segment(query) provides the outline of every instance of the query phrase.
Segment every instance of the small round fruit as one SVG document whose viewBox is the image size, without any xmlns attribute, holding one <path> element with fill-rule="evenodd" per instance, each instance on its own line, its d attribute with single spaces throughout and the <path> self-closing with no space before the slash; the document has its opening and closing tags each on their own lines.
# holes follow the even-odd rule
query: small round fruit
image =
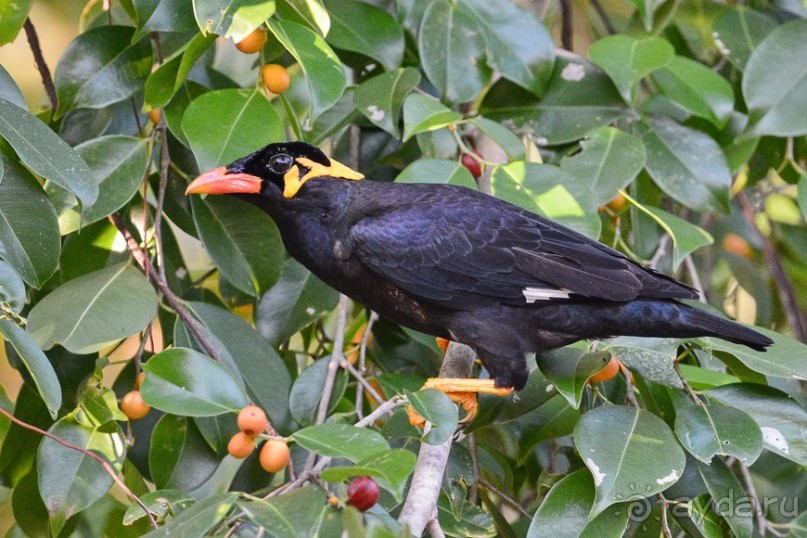
<svg viewBox="0 0 807 538">
<path fill-rule="evenodd" d="M 259 455 L 259 461 L 263 469 L 271 473 L 276 473 L 281 471 L 286 468 L 290 460 L 290 451 L 286 443 L 278 440 L 268 440 L 263 446 Z"/>
<path fill-rule="evenodd" d="M 247 435 L 255 437 L 262 433 L 268 425 L 268 420 L 263 410 L 259 407 L 251 405 L 243 408 L 238 414 L 237 423 L 240 430 Z"/>
<path fill-rule="evenodd" d="M 137 420 L 146 416 L 151 408 L 143 399 L 139 390 L 133 390 L 125 395 L 121 400 L 120 407 L 124 414 L 131 420 Z"/>
<path fill-rule="evenodd" d="M 158 109 L 151 109 L 148 113 L 149 118 L 152 123 L 152 124 L 156 125 L 159 123 L 162 113 L 161 109 L 156 108 Z"/>
<path fill-rule="evenodd" d="M 241 459 L 245 458 L 251 454 L 255 447 L 255 442 L 254 437 L 248 435 L 243 432 L 240 432 L 233 435 L 228 444 L 227 450 L 229 454 L 236 458 Z"/>
<path fill-rule="evenodd" d="M 278 64 L 267 64 L 262 69 L 262 79 L 264 84 L 271 93 L 278 94 L 282 93 L 290 86 L 290 77 L 286 68 Z"/>
<path fill-rule="evenodd" d="M 349 485 L 347 492 L 348 495 L 347 504 L 350 505 L 363 512 L 375 505 L 379 497 L 379 486 L 373 479 L 368 476 L 363 476 L 355 478 Z"/>
<path fill-rule="evenodd" d="M 251 54 L 256 53 L 263 49 L 266 42 L 266 34 L 264 30 L 260 29 L 255 29 L 235 45 L 242 52 L 246 54 Z"/>
<path fill-rule="evenodd" d="M 621 213 L 627 205 L 627 200 L 623 194 L 619 193 L 607 204 L 607 207 L 616 213 Z"/>
<path fill-rule="evenodd" d="M 140 389 L 145 377 L 145 372 L 141 371 L 136 377 L 134 385 L 134 389 L 136 390 L 140 390 Z"/>
<path fill-rule="evenodd" d="M 736 254 L 743 257 L 750 258 L 753 256 L 753 250 L 749 243 L 744 238 L 737 234 L 732 232 L 725 235 L 722 242 L 722 247 L 725 251 Z"/>
<path fill-rule="evenodd" d="M 594 383 L 605 382 L 615 377 L 620 369 L 621 362 L 617 358 L 616 356 L 612 355 L 609 362 L 604 367 L 598 371 L 588 379 L 588 383 Z"/>
<path fill-rule="evenodd" d="M 474 157 L 467 153 L 463 153 L 461 160 L 461 164 L 471 173 L 474 178 L 478 178 L 482 175 L 482 171 L 480 162 Z"/>
</svg>

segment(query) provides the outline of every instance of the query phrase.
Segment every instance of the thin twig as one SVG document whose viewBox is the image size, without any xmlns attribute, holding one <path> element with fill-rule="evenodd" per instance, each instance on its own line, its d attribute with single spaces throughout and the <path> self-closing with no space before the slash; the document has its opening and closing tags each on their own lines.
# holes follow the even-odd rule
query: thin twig
<svg viewBox="0 0 807 538">
<path fill-rule="evenodd" d="M 24 23 L 24 28 L 35 62 L 35 64 L 40 74 L 46 94 L 54 111 L 57 109 L 58 103 L 55 87 L 48 67 L 42 52 L 37 32 L 29 16 Z"/>
<path fill-rule="evenodd" d="M 437 515 L 436 515 L 429 521 L 427 525 L 427 529 L 429 533 L 432 538 L 445 538 L 445 534 L 439 522 Z"/>
<path fill-rule="evenodd" d="M 605 10 L 599 0 L 590 0 L 592 5 L 602 22 L 605 28 L 609 35 L 612 35 L 617 33 L 616 29 L 613 24 L 610 18 Z"/>
<path fill-rule="evenodd" d="M 766 532 L 768 529 L 768 522 L 762 510 L 762 505 L 752 479 L 748 466 L 742 461 L 737 461 L 742 479 L 746 490 L 751 497 L 754 504 L 754 511 L 757 518 L 758 526 L 758 531 L 761 536 L 765 536 Z"/>
<path fill-rule="evenodd" d="M 699 398 L 697 394 L 688 383 L 680 369 L 678 358 L 673 363 L 674 368 L 682 384 L 684 389 L 696 405 L 700 406 L 704 405 L 700 398 Z"/>
<path fill-rule="evenodd" d="M 348 371 L 358 382 L 360 387 L 367 391 L 377 402 L 382 403 L 386 401 L 365 378 L 353 366 L 350 362 L 343 358 L 341 359 L 340 366 Z"/>
<path fill-rule="evenodd" d="M 564 49 L 570 52 L 573 52 L 573 32 L 572 9 L 571 0 L 560 0 L 561 22 L 561 44 Z"/>
<path fill-rule="evenodd" d="M 359 366 L 357 370 L 361 377 L 366 376 L 366 355 L 369 339 L 372 333 L 372 327 L 378 318 L 378 314 L 371 310 L 363 333 L 359 351 Z M 357 387 L 356 402 L 356 414 L 361 418 L 363 411 L 363 392 L 361 387 Z"/>
<path fill-rule="evenodd" d="M 672 533 L 669 525 L 667 512 L 668 512 L 669 501 L 663 496 L 660 492 L 657 496 L 659 500 L 661 507 L 661 517 L 662 533 L 665 538 L 672 538 Z"/>
<path fill-rule="evenodd" d="M 158 524 L 147 507 L 118 476 L 113 467 L 105 460 L 93 452 L 82 448 L 65 441 L 54 435 L 33 425 L 25 423 L 6 410 L 0 407 L 0 412 L 17 425 L 25 429 L 32 431 L 49 438 L 59 443 L 69 449 L 77 451 L 93 459 L 102 465 L 104 469 L 125 494 L 140 506 L 146 514 L 152 527 L 159 528 Z"/>
<path fill-rule="evenodd" d="M 155 218 L 153 223 L 159 273 L 162 280 L 167 281 L 165 270 L 165 263 L 162 238 L 162 218 L 164 207 L 165 195 L 167 187 L 170 158 L 167 141 L 167 132 L 164 114 L 160 114 L 160 119 L 157 127 L 160 133 L 160 175 L 157 196 L 157 202 L 155 210 Z"/>
<path fill-rule="evenodd" d="M 656 268 L 658 263 L 665 254 L 670 240 L 671 239 L 669 234 L 665 233 L 661 237 L 656 251 L 652 257 L 647 264 L 650 267 L 654 269 Z"/>
<path fill-rule="evenodd" d="M 478 481 L 484 488 L 493 493 L 512 507 L 516 509 L 519 513 L 528 519 L 531 520 L 533 516 L 523 508 L 519 502 L 500 490 L 494 485 L 481 476 L 479 476 Z"/>
<path fill-rule="evenodd" d="M 476 440 L 476 435 L 472 433 L 468 435 L 469 447 L 469 451 L 474 469 L 476 479 L 471 486 L 469 493 L 469 501 L 475 505 L 478 501 L 478 492 L 480 480 L 482 478 L 481 473 L 481 467 L 479 462 L 477 445 Z"/>
<path fill-rule="evenodd" d="M 707 302 L 703 285 L 695 265 L 691 256 L 686 256 L 684 259 L 684 263 L 690 278 L 692 285 L 698 293 L 698 297 L 699 301 L 706 304 Z"/>
</svg>

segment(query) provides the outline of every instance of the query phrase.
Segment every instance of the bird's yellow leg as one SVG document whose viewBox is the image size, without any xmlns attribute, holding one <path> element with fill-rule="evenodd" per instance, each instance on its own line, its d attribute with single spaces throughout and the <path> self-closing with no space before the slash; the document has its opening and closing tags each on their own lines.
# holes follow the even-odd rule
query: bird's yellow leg
<svg viewBox="0 0 807 538">
<path fill-rule="evenodd" d="M 513 392 L 513 388 L 506 388 L 496 387 L 492 379 L 441 378 L 428 378 L 421 390 L 433 388 L 445 393 L 451 400 L 460 405 L 466 414 L 460 423 L 470 422 L 476 415 L 478 411 L 477 393 L 491 394 L 499 396 L 507 396 Z M 422 427 L 425 423 L 425 419 L 410 406 L 408 410 L 411 425 Z"/>
</svg>

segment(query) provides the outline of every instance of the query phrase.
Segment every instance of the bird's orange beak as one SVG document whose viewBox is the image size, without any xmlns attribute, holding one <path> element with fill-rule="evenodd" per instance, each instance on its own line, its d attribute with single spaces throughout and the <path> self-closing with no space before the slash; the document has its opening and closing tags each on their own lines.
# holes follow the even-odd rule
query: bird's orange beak
<svg viewBox="0 0 807 538">
<path fill-rule="evenodd" d="M 208 171 L 200 175 L 189 184 L 185 192 L 187 194 L 232 194 L 236 193 L 253 194 L 261 193 L 262 178 L 244 173 L 229 173 L 223 166 Z"/>
</svg>

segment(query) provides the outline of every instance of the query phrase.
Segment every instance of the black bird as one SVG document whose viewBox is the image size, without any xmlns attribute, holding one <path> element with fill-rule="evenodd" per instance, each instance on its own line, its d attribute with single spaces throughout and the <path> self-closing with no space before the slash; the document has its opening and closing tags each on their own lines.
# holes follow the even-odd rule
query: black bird
<svg viewBox="0 0 807 538">
<path fill-rule="evenodd" d="M 472 346 L 492 378 L 470 383 L 472 391 L 505 393 L 523 388 L 529 376 L 524 354 L 552 349 L 583 339 L 625 335 L 655 337 L 714 336 L 760 350 L 773 343 L 769 338 L 744 326 L 676 301 L 698 297 L 696 291 L 668 276 L 634 262 L 617 251 L 554 222 L 496 198 L 471 189 L 448 185 L 383 183 L 364 180 L 362 175 L 326 156 L 321 150 L 304 142 L 275 143 L 230 164 L 202 174 L 188 186 L 186 193 L 233 194 L 261 208 L 275 220 L 288 252 L 326 283 L 399 325 Z"/>
</svg>

